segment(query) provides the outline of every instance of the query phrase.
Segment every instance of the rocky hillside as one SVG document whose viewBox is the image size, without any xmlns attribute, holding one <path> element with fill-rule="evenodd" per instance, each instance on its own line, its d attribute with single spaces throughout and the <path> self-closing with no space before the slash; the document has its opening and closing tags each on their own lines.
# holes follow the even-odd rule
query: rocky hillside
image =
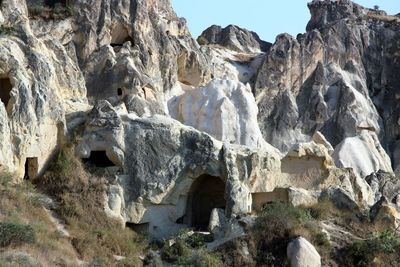
<svg viewBox="0 0 400 267">
<path fill-rule="evenodd" d="M 10 233 L 10 229 L 26 229 L 26 225 L 42 220 L 48 225 L 48 232 L 34 226 L 27 231 L 47 237 L 61 225 L 69 235 L 58 237 L 55 246 L 30 238 L 27 246 L 11 240 L 16 236 L 11 234 L 7 242 L 0 241 L 0 264 L 14 266 L 19 251 L 38 266 L 76 266 L 158 266 L 162 264 L 205 266 L 378 266 L 395 266 L 400 256 L 400 238 L 397 230 L 400 224 L 400 124 L 398 100 L 400 96 L 400 17 L 387 15 L 384 11 L 365 8 L 349 0 L 333 1 L 313 1 L 308 4 L 311 16 L 305 32 L 295 37 L 285 34 L 277 36 L 274 44 L 261 40 L 257 34 L 233 25 L 224 28 L 214 25 L 207 29 L 195 40 L 188 30 L 185 19 L 177 17 L 169 0 L 18 0 L 3 0 L 0 11 L 0 176 L 9 178 L 0 189 L 8 195 L 9 202 L 20 200 L 15 204 L 0 206 L 0 233 Z M 47 213 L 36 212 L 29 216 L 29 208 L 15 215 L 10 210 L 21 205 L 21 199 L 14 197 L 15 190 L 28 199 L 32 192 L 57 203 L 49 206 L 39 201 L 32 210 L 44 208 Z M 66 246 L 69 256 L 61 255 L 56 246 Z M 32 182 L 36 188 L 20 191 L 19 187 Z M 46 258 L 43 246 L 55 257 Z M 34 260 L 32 254 L 42 255 Z"/>
</svg>

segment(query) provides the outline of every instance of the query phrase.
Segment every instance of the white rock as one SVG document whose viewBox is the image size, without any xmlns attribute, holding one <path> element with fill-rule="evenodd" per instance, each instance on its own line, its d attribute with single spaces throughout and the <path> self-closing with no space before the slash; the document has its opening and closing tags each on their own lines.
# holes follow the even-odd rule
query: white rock
<svg viewBox="0 0 400 267">
<path fill-rule="evenodd" d="M 336 166 L 342 168 L 353 168 L 356 174 L 363 178 L 380 169 L 389 172 L 393 172 L 390 159 L 382 147 L 375 133 L 364 129 L 358 136 L 353 137 L 349 137 L 343 140 L 335 149 L 333 156 Z"/>
<path fill-rule="evenodd" d="M 210 216 L 210 220 L 208 228 L 214 235 L 214 237 L 219 238 L 217 237 L 221 235 L 220 232 L 221 230 L 224 226 L 226 222 L 225 213 L 223 209 L 219 209 L 215 208 L 216 209 L 213 209 Z"/>
<path fill-rule="evenodd" d="M 212 81 L 205 87 L 200 87 L 173 98 L 169 102 L 169 111 L 171 116 L 185 124 L 207 133 L 219 140 L 225 142 L 257 147 L 262 146 L 265 142 L 262 137 L 257 121 L 257 117 L 258 109 L 251 91 L 250 86 L 242 84 L 241 82 L 230 80 L 221 80 L 217 79 Z"/>
<path fill-rule="evenodd" d="M 302 237 L 300 237 L 289 243 L 287 250 L 287 256 L 289 260 L 291 267 L 317 267 L 321 266 L 321 258 L 314 246 Z"/>
</svg>

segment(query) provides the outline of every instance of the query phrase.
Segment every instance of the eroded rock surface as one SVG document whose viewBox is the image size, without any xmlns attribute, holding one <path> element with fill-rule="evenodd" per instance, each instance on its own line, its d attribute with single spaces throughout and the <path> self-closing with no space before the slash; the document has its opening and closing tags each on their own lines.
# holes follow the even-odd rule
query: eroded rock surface
<svg viewBox="0 0 400 267">
<path fill-rule="evenodd" d="M 238 52 L 266 52 L 272 44 L 262 41 L 256 33 L 246 30 L 234 25 L 230 25 L 224 28 L 214 25 L 203 31 L 197 40 L 201 45 L 219 45 Z"/>
<path fill-rule="evenodd" d="M 391 158 L 395 169 L 397 165 L 397 144 L 396 138 L 398 129 L 395 112 L 398 81 L 395 76 L 399 69 L 398 50 L 399 30 L 400 24 L 377 11 L 366 9 L 350 1 L 314 1 L 308 5 L 312 16 L 305 34 L 300 34 L 295 38 L 286 34 L 279 35 L 259 70 L 255 83 L 256 98 L 259 108 L 259 122 L 264 138 L 273 145 L 284 151 L 288 151 L 293 144 L 310 140 L 316 131 L 320 131 L 334 148 L 345 139 L 357 136 L 360 131 L 367 130 L 371 132 L 371 138 L 375 134 Z M 386 160 L 385 167 L 392 163 Z"/>
<path fill-rule="evenodd" d="M 283 201 L 298 205 L 312 205 L 326 198 L 340 208 L 351 210 L 370 210 L 371 206 L 380 207 L 376 218 L 385 218 L 400 201 L 398 182 L 393 170 L 399 170 L 399 111 L 400 25 L 398 17 L 364 8 L 350 1 L 314 1 L 309 4 L 311 18 L 306 31 L 295 38 L 287 34 L 280 34 L 272 45 L 259 39 L 256 34 L 232 25 L 224 29 L 214 26 L 204 32 L 197 43 L 188 32 L 185 19 L 176 17 L 169 0 L 72 1 L 74 12 L 49 16 L 31 15 L 32 0 L 22 1 L 3 1 L 0 13 L 0 140 L 0 169 L 15 173 L 18 178 L 34 178 L 43 173 L 64 142 L 75 141 L 79 144 L 76 149 L 77 155 L 95 166 L 110 181 L 104 203 L 107 214 L 137 230 L 146 228 L 154 237 L 162 238 L 188 226 L 203 230 L 207 228 L 212 211 L 218 211 L 218 220 L 226 222 L 218 230 L 222 239 L 243 234 L 242 223 L 236 218 L 254 211 L 271 201 Z M 195 205 L 203 193 L 209 205 Z M 383 196 L 387 200 L 384 205 L 378 205 Z"/>
</svg>

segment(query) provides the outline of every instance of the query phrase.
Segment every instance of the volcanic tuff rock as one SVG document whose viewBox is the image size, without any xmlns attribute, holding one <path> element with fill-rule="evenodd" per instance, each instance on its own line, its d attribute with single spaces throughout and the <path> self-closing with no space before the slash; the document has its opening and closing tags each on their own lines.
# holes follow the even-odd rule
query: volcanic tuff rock
<svg viewBox="0 0 400 267">
<path fill-rule="evenodd" d="M 187 226 L 207 226 L 209 214 L 214 208 L 223 209 L 228 229 L 237 215 L 249 213 L 270 201 L 282 200 L 296 205 L 314 203 L 327 196 L 337 207 L 367 210 L 383 196 L 393 203 L 399 199 L 396 179 L 392 172 L 400 163 L 398 103 L 400 83 L 396 76 L 400 71 L 400 24 L 397 18 L 378 11 L 366 9 L 349 1 L 313 1 L 309 6 L 312 16 L 305 33 L 295 38 L 287 34 L 279 35 L 273 45 L 260 41 L 255 34 L 235 26 L 209 28 L 199 37 L 202 47 L 190 36 L 185 20 L 176 16 L 168 0 L 71 1 L 74 12 L 53 19 L 30 15 L 33 0 L 21 1 L 2 1 L 0 17 L 2 28 L 0 39 L 0 168 L 17 173 L 18 177 L 32 178 L 41 174 L 62 144 L 71 140 L 77 126 L 83 125 L 83 135 L 77 137 L 77 155 L 92 164 L 108 178 L 110 185 L 107 191 L 105 209 L 109 215 L 139 227 L 146 226 L 155 237 L 163 237 Z M 196 197 L 204 193 L 215 202 L 204 210 L 196 210 Z M 386 171 L 389 178 L 380 174 L 379 169 Z M 394 186 L 387 189 L 386 180 Z M 203 193 L 202 188 L 212 191 Z"/>
<path fill-rule="evenodd" d="M 263 139 L 256 119 L 258 111 L 249 85 L 245 85 L 240 82 L 233 80 L 224 80 L 214 79 L 205 87 L 188 90 L 184 93 L 169 100 L 169 111 L 171 116 L 186 125 L 192 126 L 201 131 L 208 133 L 217 139 L 225 142 L 250 146 L 255 147 L 259 147 L 263 145 L 268 145 Z"/>
<path fill-rule="evenodd" d="M 287 248 L 287 255 L 290 262 L 290 267 L 301 267 L 305 266 L 310 267 L 317 267 L 321 266 L 321 258 L 314 246 L 308 241 L 302 237 L 300 237 L 290 242 Z"/>
<path fill-rule="evenodd" d="M 357 136 L 363 130 L 369 131 L 372 139 L 377 135 L 382 146 L 391 157 L 391 163 L 384 154 L 385 166 L 390 166 L 392 162 L 395 169 L 398 164 L 398 153 L 397 137 L 399 129 L 397 122 L 397 99 L 399 84 L 396 74 L 399 70 L 399 30 L 400 24 L 389 16 L 362 7 L 350 1 L 313 1 L 309 6 L 312 16 L 305 34 L 299 34 L 296 39 L 286 34 L 278 36 L 258 72 L 255 82 L 255 94 L 259 109 L 259 122 L 264 138 L 273 145 L 284 151 L 300 141 L 308 141 L 316 131 L 320 131 L 334 148 L 346 138 Z"/>
<path fill-rule="evenodd" d="M 246 30 L 234 25 L 230 25 L 224 28 L 214 25 L 203 31 L 197 40 L 199 44 L 204 45 L 220 45 L 229 49 L 239 52 L 266 52 L 270 48 L 271 44 L 267 42 L 261 40 L 257 34 L 253 32 Z"/>
</svg>

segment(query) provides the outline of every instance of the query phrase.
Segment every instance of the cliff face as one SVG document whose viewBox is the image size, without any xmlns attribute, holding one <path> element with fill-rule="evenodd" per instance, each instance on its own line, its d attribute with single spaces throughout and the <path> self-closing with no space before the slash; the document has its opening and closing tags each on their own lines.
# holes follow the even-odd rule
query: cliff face
<svg viewBox="0 0 400 267">
<path fill-rule="evenodd" d="M 284 151 L 299 141 L 307 141 L 317 131 L 321 131 L 330 143 L 335 147 L 347 138 L 357 136 L 363 132 L 375 138 L 379 137 L 380 143 L 391 157 L 394 169 L 398 164 L 398 146 L 396 141 L 398 132 L 396 97 L 399 83 L 396 74 L 399 70 L 398 43 L 400 25 L 396 17 L 387 16 L 383 13 L 366 9 L 350 1 L 315 1 L 309 4 L 312 17 L 307 26 L 307 32 L 294 38 L 287 35 L 278 36 L 257 74 L 255 85 L 256 98 L 259 108 L 259 123 L 264 136 L 267 141 Z"/>
<path fill-rule="evenodd" d="M 194 225 L 197 217 L 193 203 L 199 186 L 196 181 L 221 181 L 223 189 L 211 187 L 209 198 L 223 199 L 226 204 L 204 208 L 207 219 L 214 208 L 223 208 L 228 219 L 248 213 L 270 200 L 277 200 L 275 189 L 286 190 L 285 200 L 299 205 L 318 202 L 319 197 L 326 196 L 333 201 L 346 199 L 348 206 L 369 209 L 382 193 L 363 178 L 382 169 L 390 176 L 400 161 L 398 104 L 400 81 L 395 77 L 400 70 L 400 23 L 398 18 L 364 8 L 350 1 L 314 1 L 308 5 L 312 16 L 305 33 L 294 37 L 284 34 L 278 36 L 274 44 L 261 41 L 256 34 L 235 26 L 209 28 L 199 38 L 200 46 L 189 33 L 185 20 L 176 16 L 168 0 L 72 1 L 60 11 L 37 9 L 33 1 L 3 1 L 0 19 L 2 25 L 0 39 L 0 112 L 0 166 L 20 178 L 34 178 L 41 175 L 64 142 L 77 142 L 76 153 L 80 158 L 90 161 L 109 179 L 105 208 L 109 216 L 138 225 L 148 224 L 150 233 L 159 238 L 172 234 L 185 227 Z M 81 136 L 73 136 L 77 129 L 83 130 Z M 390 202 L 399 194 L 390 193 Z M 105 159 L 111 166 L 101 166 Z"/>
</svg>

